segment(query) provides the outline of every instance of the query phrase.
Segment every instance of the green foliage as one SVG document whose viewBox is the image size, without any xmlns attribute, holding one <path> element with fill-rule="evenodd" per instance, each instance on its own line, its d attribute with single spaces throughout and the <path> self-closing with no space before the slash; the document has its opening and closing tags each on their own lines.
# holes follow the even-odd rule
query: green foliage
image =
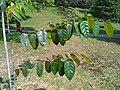
<svg viewBox="0 0 120 90">
<path fill-rule="evenodd" d="M 100 28 L 100 23 L 97 19 L 94 21 L 93 32 L 93 33 L 95 37 L 99 34 Z"/>
<path fill-rule="evenodd" d="M 77 21 L 75 21 L 74 24 L 75 29 L 78 36 L 81 38 L 81 36 L 83 36 L 80 31 L 79 28 L 79 22 Z"/>
<path fill-rule="evenodd" d="M 56 61 L 51 62 L 51 70 L 54 75 L 56 75 L 58 71 L 58 60 L 54 60 Z"/>
<path fill-rule="evenodd" d="M 55 45 L 58 45 L 59 43 L 59 41 L 57 35 L 57 30 L 52 30 L 51 35 L 52 40 Z"/>
<path fill-rule="evenodd" d="M 25 61 L 23 65 L 24 65 L 29 69 L 33 69 L 35 65 L 31 63 L 29 59 Z"/>
<path fill-rule="evenodd" d="M 43 70 L 43 63 L 42 62 L 38 62 L 36 66 L 37 75 L 40 77 L 42 76 Z"/>
<path fill-rule="evenodd" d="M 72 36 L 74 29 L 73 31 L 73 27 L 72 23 L 73 25 L 72 21 L 71 23 L 66 25 L 67 35 L 67 40 L 69 40 Z"/>
<path fill-rule="evenodd" d="M 94 17 L 103 19 L 104 20 L 109 20 L 107 19 L 113 20 L 117 19 L 117 14 L 116 10 L 117 12 L 117 7 L 116 0 L 91 0 L 93 1 L 92 4 L 90 11 Z"/>
<path fill-rule="evenodd" d="M 80 38 L 80 39 L 84 40 L 82 39 L 88 38 L 89 32 L 88 26 L 88 22 L 84 20 L 84 18 L 80 19 L 76 19 L 74 23 L 75 29 L 77 33 L 77 34 Z M 85 17 L 85 19 L 86 19 L 86 18 Z"/>
<path fill-rule="evenodd" d="M 18 32 L 11 32 L 13 33 L 8 33 L 7 36 L 7 41 L 11 41 L 9 40 L 15 41 L 19 39 L 20 39 L 20 35 L 22 35 Z"/>
<path fill-rule="evenodd" d="M 70 55 L 74 61 L 75 61 L 78 66 L 80 65 L 80 60 L 79 59 L 75 54 L 71 53 Z"/>
<path fill-rule="evenodd" d="M 15 75 L 16 77 L 19 76 L 20 71 L 18 70 L 20 69 L 15 69 Z"/>
<path fill-rule="evenodd" d="M 25 62 L 21 65 L 18 66 L 21 68 L 17 69 L 14 70 L 16 78 L 18 75 L 19 77 L 19 69 L 21 70 L 22 70 L 23 75 L 26 77 L 27 77 L 29 73 L 29 69 L 34 69 L 35 64 L 36 64 L 36 72 L 39 77 L 41 77 L 43 73 L 43 69 L 45 65 L 45 68 L 45 69 L 47 73 L 48 73 L 52 72 L 55 76 L 57 73 L 58 72 L 60 76 L 62 76 L 66 75 L 67 79 L 70 80 L 73 78 L 75 71 L 75 66 L 74 62 L 76 62 L 77 65 L 80 65 L 80 61 L 78 57 L 73 53 L 70 54 L 70 55 L 72 58 L 72 59 L 67 56 L 69 55 L 66 54 L 64 54 L 68 57 L 67 58 L 64 58 L 63 55 L 60 54 L 56 55 L 52 55 L 53 60 L 51 60 L 47 58 L 47 60 L 48 60 L 50 61 L 45 61 L 45 64 L 44 66 L 42 61 L 37 62 L 33 64 L 30 62 L 30 60 L 23 61 Z M 82 57 L 86 59 L 89 63 L 93 62 L 88 56 L 81 54 Z"/>
<path fill-rule="evenodd" d="M 43 46 L 46 44 L 47 38 L 47 32 L 44 30 L 40 30 L 42 31 L 37 32 L 37 35 L 40 45 Z"/>
<path fill-rule="evenodd" d="M 114 30 L 113 27 L 109 21 L 106 21 L 104 24 L 104 28 L 108 36 L 111 38 L 113 35 Z"/>
<path fill-rule="evenodd" d="M 86 21 L 82 21 L 80 24 L 80 26 L 81 34 L 86 38 L 88 38 L 89 33 L 88 22 Z"/>
<path fill-rule="evenodd" d="M 67 38 L 67 30 L 65 29 L 60 29 L 56 31 L 58 32 L 57 33 L 58 39 L 60 43 L 60 44 L 64 46 L 66 42 Z"/>
<path fill-rule="evenodd" d="M 75 66 L 73 60 L 69 59 L 67 59 L 64 64 L 64 68 L 66 77 L 70 80 L 73 78 L 75 71 Z"/>
<path fill-rule="evenodd" d="M 94 24 L 94 17 L 90 14 L 87 15 L 88 26 L 90 30 L 93 30 Z"/>
<path fill-rule="evenodd" d="M 28 43 L 29 39 L 28 41 L 28 35 L 24 33 L 22 33 L 21 36 L 21 42 L 24 47 L 28 47 Z"/>
<path fill-rule="evenodd" d="M 60 72 L 63 65 L 63 61 L 59 60 L 58 63 L 58 72 L 59 70 Z"/>
<path fill-rule="evenodd" d="M 25 12 L 28 11 L 33 12 L 34 10 L 35 9 L 31 6 L 25 1 L 19 1 L 13 2 L 15 1 L 8 1 L 10 2 L 6 3 L 7 7 L 6 8 L 7 18 L 10 20 L 12 20 L 12 17 L 18 21 L 21 21 L 23 18 L 26 19 Z"/>
<path fill-rule="evenodd" d="M 34 50 L 35 48 L 35 51 L 38 47 L 38 39 L 36 34 L 31 33 L 31 34 L 28 35 L 30 43 Z"/>
<path fill-rule="evenodd" d="M 47 31 L 47 40 L 48 44 L 50 44 L 52 40 L 50 39 L 52 39 L 51 35 L 52 31 L 48 30 L 50 31 Z"/>
<path fill-rule="evenodd" d="M 23 65 L 21 70 L 23 75 L 25 76 L 23 77 L 27 77 L 29 73 L 27 66 Z"/>
<path fill-rule="evenodd" d="M 50 73 L 51 71 L 51 65 L 50 61 L 45 61 L 45 68 L 46 72 Z"/>
<path fill-rule="evenodd" d="M 62 76 L 65 74 L 64 67 L 64 61 L 60 61 L 58 65 L 58 67 L 59 75 Z"/>
<path fill-rule="evenodd" d="M 36 10 L 37 8 L 38 13 L 41 9 L 43 9 L 47 6 L 49 6 L 49 2 L 48 4 L 47 0 L 29 0 L 29 4 L 32 5 Z"/>
</svg>

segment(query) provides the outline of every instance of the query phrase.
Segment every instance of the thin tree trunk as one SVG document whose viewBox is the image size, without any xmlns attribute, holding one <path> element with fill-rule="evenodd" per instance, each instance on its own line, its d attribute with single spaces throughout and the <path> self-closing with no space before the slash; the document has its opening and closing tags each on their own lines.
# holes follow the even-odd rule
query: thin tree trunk
<svg viewBox="0 0 120 90">
<path fill-rule="evenodd" d="M 3 33 L 4 41 L 4 45 L 6 52 L 6 59 L 8 72 L 9 83 L 10 87 L 9 85 L 10 89 L 11 90 L 12 90 L 11 77 L 10 68 L 9 59 L 8 50 L 6 38 L 5 28 L 4 15 L 4 3 L 3 5 L 4 0 L 3 0 L 2 5 L 2 23 Z"/>
</svg>

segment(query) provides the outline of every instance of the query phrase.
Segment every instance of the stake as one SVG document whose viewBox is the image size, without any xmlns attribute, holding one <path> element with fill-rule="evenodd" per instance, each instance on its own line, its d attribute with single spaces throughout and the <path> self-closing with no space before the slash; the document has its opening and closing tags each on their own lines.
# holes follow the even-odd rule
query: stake
<svg viewBox="0 0 120 90">
<path fill-rule="evenodd" d="M 9 61 L 8 50 L 6 38 L 5 28 L 4 15 L 4 0 L 2 0 L 2 6 L 1 4 L 2 12 L 2 25 L 3 33 L 4 41 L 4 45 L 6 53 L 6 59 L 8 72 L 9 83 L 10 87 L 9 85 L 10 89 L 11 90 L 12 90 L 11 78 L 10 67 Z"/>
</svg>

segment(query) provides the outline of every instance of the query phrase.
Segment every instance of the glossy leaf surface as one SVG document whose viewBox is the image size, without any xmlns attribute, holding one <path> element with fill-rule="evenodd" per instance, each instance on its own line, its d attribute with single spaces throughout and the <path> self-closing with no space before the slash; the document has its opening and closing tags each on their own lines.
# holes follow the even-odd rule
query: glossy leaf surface
<svg viewBox="0 0 120 90">
<path fill-rule="evenodd" d="M 22 68 L 22 72 L 25 78 L 26 77 L 27 77 L 29 73 L 29 72 L 26 66 L 24 65 Z"/>
<path fill-rule="evenodd" d="M 51 71 L 51 63 L 49 61 L 45 61 L 45 66 L 46 72 L 50 73 Z"/>
<path fill-rule="evenodd" d="M 104 24 L 104 28 L 107 34 L 110 38 L 113 36 L 114 29 L 112 25 L 109 21 L 106 21 Z"/>
<path fill-rule="evenodd" d="M 36 66 L 37 75 L 40 77 L 42 76 L 43 70 L 43 63 L 39 62 L 38 62 Z"/>
<path fill-rule="evenodd" d="M 43 46 L 46 44 L 47 38 L 47 32 L 44 30 L 40 30 L 42 31 L 37 32 L 37 35 L 40 45 Z"/>
<path fill-rule="evenodd" d="M 30 43 L 34 50 L 35 48 L 35 51 L 38 47 L 38 39 L 36 34 L 30 34 L 28 35 Z"/>
<path fill-rule="evenodd" d="M 28 40 L 28 35 L 24 33 L 22 33 L 21 36 L 21 42 L 24 47 L 28 47 L 28 43 L 29 39 Z"/>
<path fill-rule="evenodd" d="M 65 74 L 68 80 L 71 80 L 73 78 L 75 71 L 75 65 L 73 61 L 74 60 L 68 59 L 67 59 L 64 64 L 64 66 Z"/>
<path fill-rule="evenodd" d="M 95 37 L 99 34 L 100 28 L 100 23 L 97 19 L 96 21 L 94 21 L 93 33 Z"/>
</svg>

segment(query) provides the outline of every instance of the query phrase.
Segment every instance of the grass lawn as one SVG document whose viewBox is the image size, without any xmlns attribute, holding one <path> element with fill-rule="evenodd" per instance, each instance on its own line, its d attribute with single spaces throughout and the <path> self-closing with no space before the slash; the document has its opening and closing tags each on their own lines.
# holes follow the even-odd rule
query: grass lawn
<svg viewBox="0 0 120 90">
<path fill-rule="evenodd" d="M 17 89 L 28 90 L 119 90 L 120 88 L 120 39 L 110 39 L 100 38 L 102 39 L 89 38 L 88 40 L 82 41 L 78 37 L 73 35 L 73 37 L 63 46 L 60 45 L 56 46 L 52 43 L 49 45 L 48 43 L 47 45 L 43 47 L 39 46 L 39 47 L 36 51 L 32 49 L 32 48 L 29 44 L 29 48 L 25 49 L 22 45 L 21 43 L 16 43 L 12 44 L 12 47 L 14 51 L 14 55 L 11 55 L 11 46 L 9 42 L 8 43 L 9 56 L 10 56 L 11 71 L 13 74 L 13 69 L 18 68 L 18 65 L 22 64 L 24 60 L 30 59 L 32 62 L 36 62 L 38 60 L 46 60 L 46 56 L 47 57 L 51 59 L 53 54 L 63 54 L 61 55 L 67 54 L 74 53 L 79 57 L 81 64 L 79 67 L 76 64 L 76 72 L 73 79 L 70 81 L 67 80 L 65 76 L 61 77 L 57 74 L 56 76 L 51 73 L 49 74 L 45 72 L 45 68 L 41 78 L 38 77 L 35 71 L 37 70 L 33 69 L 35 70 L 30 70 L 28 78 L 24 78 L 22 74 L 20 72 L 20 76 L 17 78 L 16 85 Z M 49 28 L 47 23 L 52 22 L 52 23 L 63 22 L 61 21 L 67 17 L 63 15 L 58 15 L 58 13 L 56 13 L 57 9 L 55 8 L 48 8 L 43 11 L 42 12 L 29 14 L 31 18 L 27 19 L 29 20 L 23 21 L 21 22 L 23 27 L 31 27 L 36 29 L 37 30 L 43 27 L 48 28 Z M 0 41 L 0 76 L 4 76 L 4 78 L 7 78 L 7 68 L 5 58 L 5 52 L 4 48 L 3 43 L 4 42 Z M 82 58 L 80 56 L 81 53 L 86 55 L 90 57 L 93 61 L 91 65 Z M 84 14 L 79 14 L 77 8 L 76 8 L 75 12 L 77 16 L 81 16 Z"/>
<path fill-rule="evenodd" d="M 36 89 L 43 88 L 46 90 L 92 90 L 92 88 L 94 88 L 93 90 L 118 90 L 120 87 L 120 83 L 119 74 L 120 74 L 119 70 L 120 60 L 120 40 L 116 40 L 112 39 L 112 40 L 105 41 L 105 39 L 97 40 L 98 39 L 93 39 L 91 38 L 85 41 L 81 41 L 77 36 L 73 36 L 66 44 L 65 46 L 60 46 L 62 45 L 55 46 L 52 42 L 49 46 L 48 44 L 44 47 L 39 46 L 38 50 L 36 50 L 36 51 L 31 48 L 31 45 L 27 50 L 19 43 L 14 43 L 13 46 L 14 50 L 14 54 L 15 55 L 11 56 L 10 47 L 10 43 L 8 43 L 10 59 L 11 63 L 11 69 L 16 68 L 17 68 L 19 64 L 23 63 L 23 61 L 29 59 L 33 62 L 35 62 L 38 60 L 46 60 L 46 56 L 47 57 L 51 59 L 52 54 L 63 54 L 61 55 L 67 54 L 74 53 L 79 57 L 81 64 L 80 66 L 76 68 L 76 72 L 73 79 L 70 81 L 67 80 L 65 76 L 61 77 L 57 74 L 56 76 L 51 73 L 49 74 L 45 72 L 45 68 L 44 71 L 44 72 L 41 78 L 40 78 L 36 75 L 35 70 L 30 70 L 29 76 L 26 78 L 25 79 L 21 73 L 16 82 L 16 84 L 17 88 L 21 88 L 23 90 L 34 90 L 36 87 Z M 7 70 L 5 58 L 5 52 L 3 46 L 3 42 L 0 42 L 1 44 L 0 45 L 1 49 L 0 60 L 0 72 L 1 76 L 6 76 L 7 78 Z M 80 56 L 81 53 L 88 55 L 89 57 L 93 59 L 94 63 L 90 64 L 88 63 L 82 58 Z M 11 71 L 12 73 L 14 72 L 12 71 Z"/>
</svg>

